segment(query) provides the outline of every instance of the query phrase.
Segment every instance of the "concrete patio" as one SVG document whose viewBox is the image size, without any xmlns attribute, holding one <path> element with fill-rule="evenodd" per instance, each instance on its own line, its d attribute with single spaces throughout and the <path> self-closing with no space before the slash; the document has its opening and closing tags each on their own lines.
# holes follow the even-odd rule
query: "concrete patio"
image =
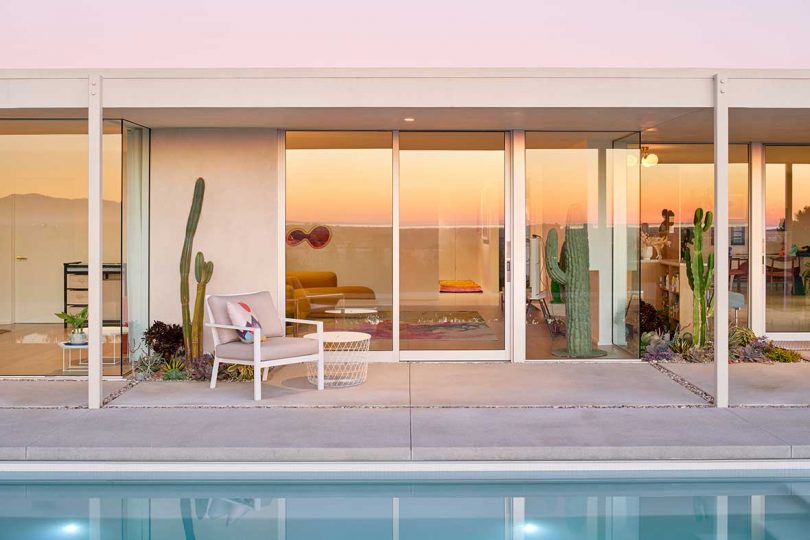
<svg viewBox="0 0 810 540">
<path fill-rule="evenodd" d="M 458 363 L 420 363 L 372 364 L 369 369 L 368 380 L 360 386 L 316 392 L 306 379 L 304 366 L 298 365 L 286 366 L 275 371 L 263 386 L 262 402 L 252 402 L 250 383 L 219 383 L 214 391 L 205 382 L 142 382 L 110 403 L 108 407 L 468 407 L 548 407 L 695 406 L 708 405 L 705 400 L 646 363 L 576 364 L 552 363 L 516 364 Z"/>
<path fill-rule="evenodd" d="M 810 406 L 810 363 L 803 362 L 794 364 L 783 364 L 737 363 L 729 365 L 729 400 L 731 405 L 758 406 L 776 405 L 781 406 Z M 713 364 L 664 363 L 665 368 L 682 377 L 710 395 L 715 393 L 715 372 Z"/>
<path fill-rule="evenodd" d="M 534 364 L 435 363 L 403 364 L 372 364 L 367 382 L 361 386 L 317 392 L 307 383 L 302 366 L 288 366 L 274 372 L 264 387 L 264 400 L 253 402 L 250 383 L 220 383 L 214 391 L 201 382 L 143 382 L 133 386 L 123 380 L 104 383 L 108 405 L 99 411 L 81 408 L 87 387 L 83 381 L 0 381 L 0 461 L 286 461 L 627 460 L 810 459 L 810 406 L 715 409 L 700 395 L 649 364 L 538 363 Z M 761 400 L 770 387 L 774 401 L 792 396 L 801 401 L 808 365 L 736 365 L 731 367 L 735 400 Z M 710 391 L 712 365 L 667 364 L 667 369 Z"/>
</svg>

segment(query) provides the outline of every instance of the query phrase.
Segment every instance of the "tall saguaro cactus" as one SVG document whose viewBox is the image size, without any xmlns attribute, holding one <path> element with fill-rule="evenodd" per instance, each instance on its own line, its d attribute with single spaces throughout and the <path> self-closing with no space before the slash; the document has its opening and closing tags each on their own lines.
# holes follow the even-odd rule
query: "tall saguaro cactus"
<svg viewBox="0 0 810 540">
<path fill-rule="evenodd" d="M 562 254 L 558 256 L 558 241 L 556 228 L 550 231 L 546 245 L 546 268 L 551 279 L 564 287 L 567 334 L 567 349 L 552 351 L 555 356 L 578 358 L 584 358 L 596 356 L 604 356 L 606 352 L 593 347 L 591 339 L 589 249 L 587 227 L 583 225 L 573 226 L 565 226 L 565 240 L 562 247 Z"/>
<path fill-rule="evenodd" d="M 703 236 L 712 226 L 713 215 L 711 211 L 704 212 L 703 208 L 696 208 L 694 216 L 694 236 L 693 255 L 688 247 L 682 251 L 687 273 L 688 283 L 693 292 L 693 325 L 692 332 L 695 345 L 702 347 L 706 345 L 708 330 L 708 319 L 712 314 L 714 306 L 707 301 L 707 293 L 712 284 L 714 269 L 714 253 L 709 253 L 706 264 L 704 266 L 703 249 Z"/>
<path fill-rule="evenodd" d="M 180 261 L 180 291 L 184 347 L 187 360 L 200 356 L 202 352 L 202 341 L 203 309 L 206 285 L 210 281 L 213 271 L 213 263 L 205 261 L 202 252 L 198 252 L 195 259 L 195 277 L 197 285 L 193 320 L 191 314 L 190 301 L 189 277 L 194 236 L 195 236 L 201 213 L 205 190 L 205 183 L 203 177 L 196 180 L 191 206 L 188 217 L 183 248 Z"/>
</svg>

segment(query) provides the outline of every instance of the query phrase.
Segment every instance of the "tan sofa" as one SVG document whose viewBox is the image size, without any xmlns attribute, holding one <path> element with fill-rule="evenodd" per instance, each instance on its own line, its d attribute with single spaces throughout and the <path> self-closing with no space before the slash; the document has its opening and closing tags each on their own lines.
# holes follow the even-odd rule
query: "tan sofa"
<svg viewBox="0 0 810 540">
<path fill-rule="evenodd" d="M 338 286 L 337 275 L 333 272 L 287 272 L 286 277 L 286 311 L 289 316 L 301 318 L 309 316 L 326 316 L 325 310 L 334 308 L 340 300 L 375 300 L 375 294 L 373 290 L 365 286 L 353 285 Z"/>
</svg>

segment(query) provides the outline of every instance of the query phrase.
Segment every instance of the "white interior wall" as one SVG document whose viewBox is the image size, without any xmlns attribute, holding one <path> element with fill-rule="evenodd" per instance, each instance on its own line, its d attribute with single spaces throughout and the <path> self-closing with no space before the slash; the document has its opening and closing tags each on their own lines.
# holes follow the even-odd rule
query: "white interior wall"
<svg viewBox="0 0 810 540">
<path fill-rule="evenodd" d="M 151 148 L 151 198 L 150 319 L 173 323 L 181 321 L 178 268 L 187 217 L 196 178 L 203 177 L 206 181 L 206 192 L 200 221 L 194 243 L 194 251 L 202 251 L 207 259 L 214 262 L 215 271 L 206 291 L 211 294 L 264 290 L 275 291 L 277 280 L 276 217 L 277 131 L 272 129 L 179 129 L 153 129 Z M 206 332 L 206 346 L 210 348 L 210 334 Z M 192 300 L 195 285 L 192 278 Z"/>
</svg>

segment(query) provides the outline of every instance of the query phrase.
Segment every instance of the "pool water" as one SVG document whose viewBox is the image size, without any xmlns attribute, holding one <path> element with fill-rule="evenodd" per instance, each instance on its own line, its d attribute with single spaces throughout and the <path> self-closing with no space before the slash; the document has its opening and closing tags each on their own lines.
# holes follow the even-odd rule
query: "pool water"
<svg viewBox="0 0 810 540">
<path fill-rule="evenodd" d="M 137 482 L 69 483 L 0 483 L 0 539 L 205 540 L 211 539 L 270 540 L 387 540 L 570 540 L 802 539 L 810 538 L 810 477 L 743 479 L 739 478 L 631 480 L 558 480 L 523 482 L 391 483 L 213 483 L 185 482 L 172 484 Z"/>
</svg>

